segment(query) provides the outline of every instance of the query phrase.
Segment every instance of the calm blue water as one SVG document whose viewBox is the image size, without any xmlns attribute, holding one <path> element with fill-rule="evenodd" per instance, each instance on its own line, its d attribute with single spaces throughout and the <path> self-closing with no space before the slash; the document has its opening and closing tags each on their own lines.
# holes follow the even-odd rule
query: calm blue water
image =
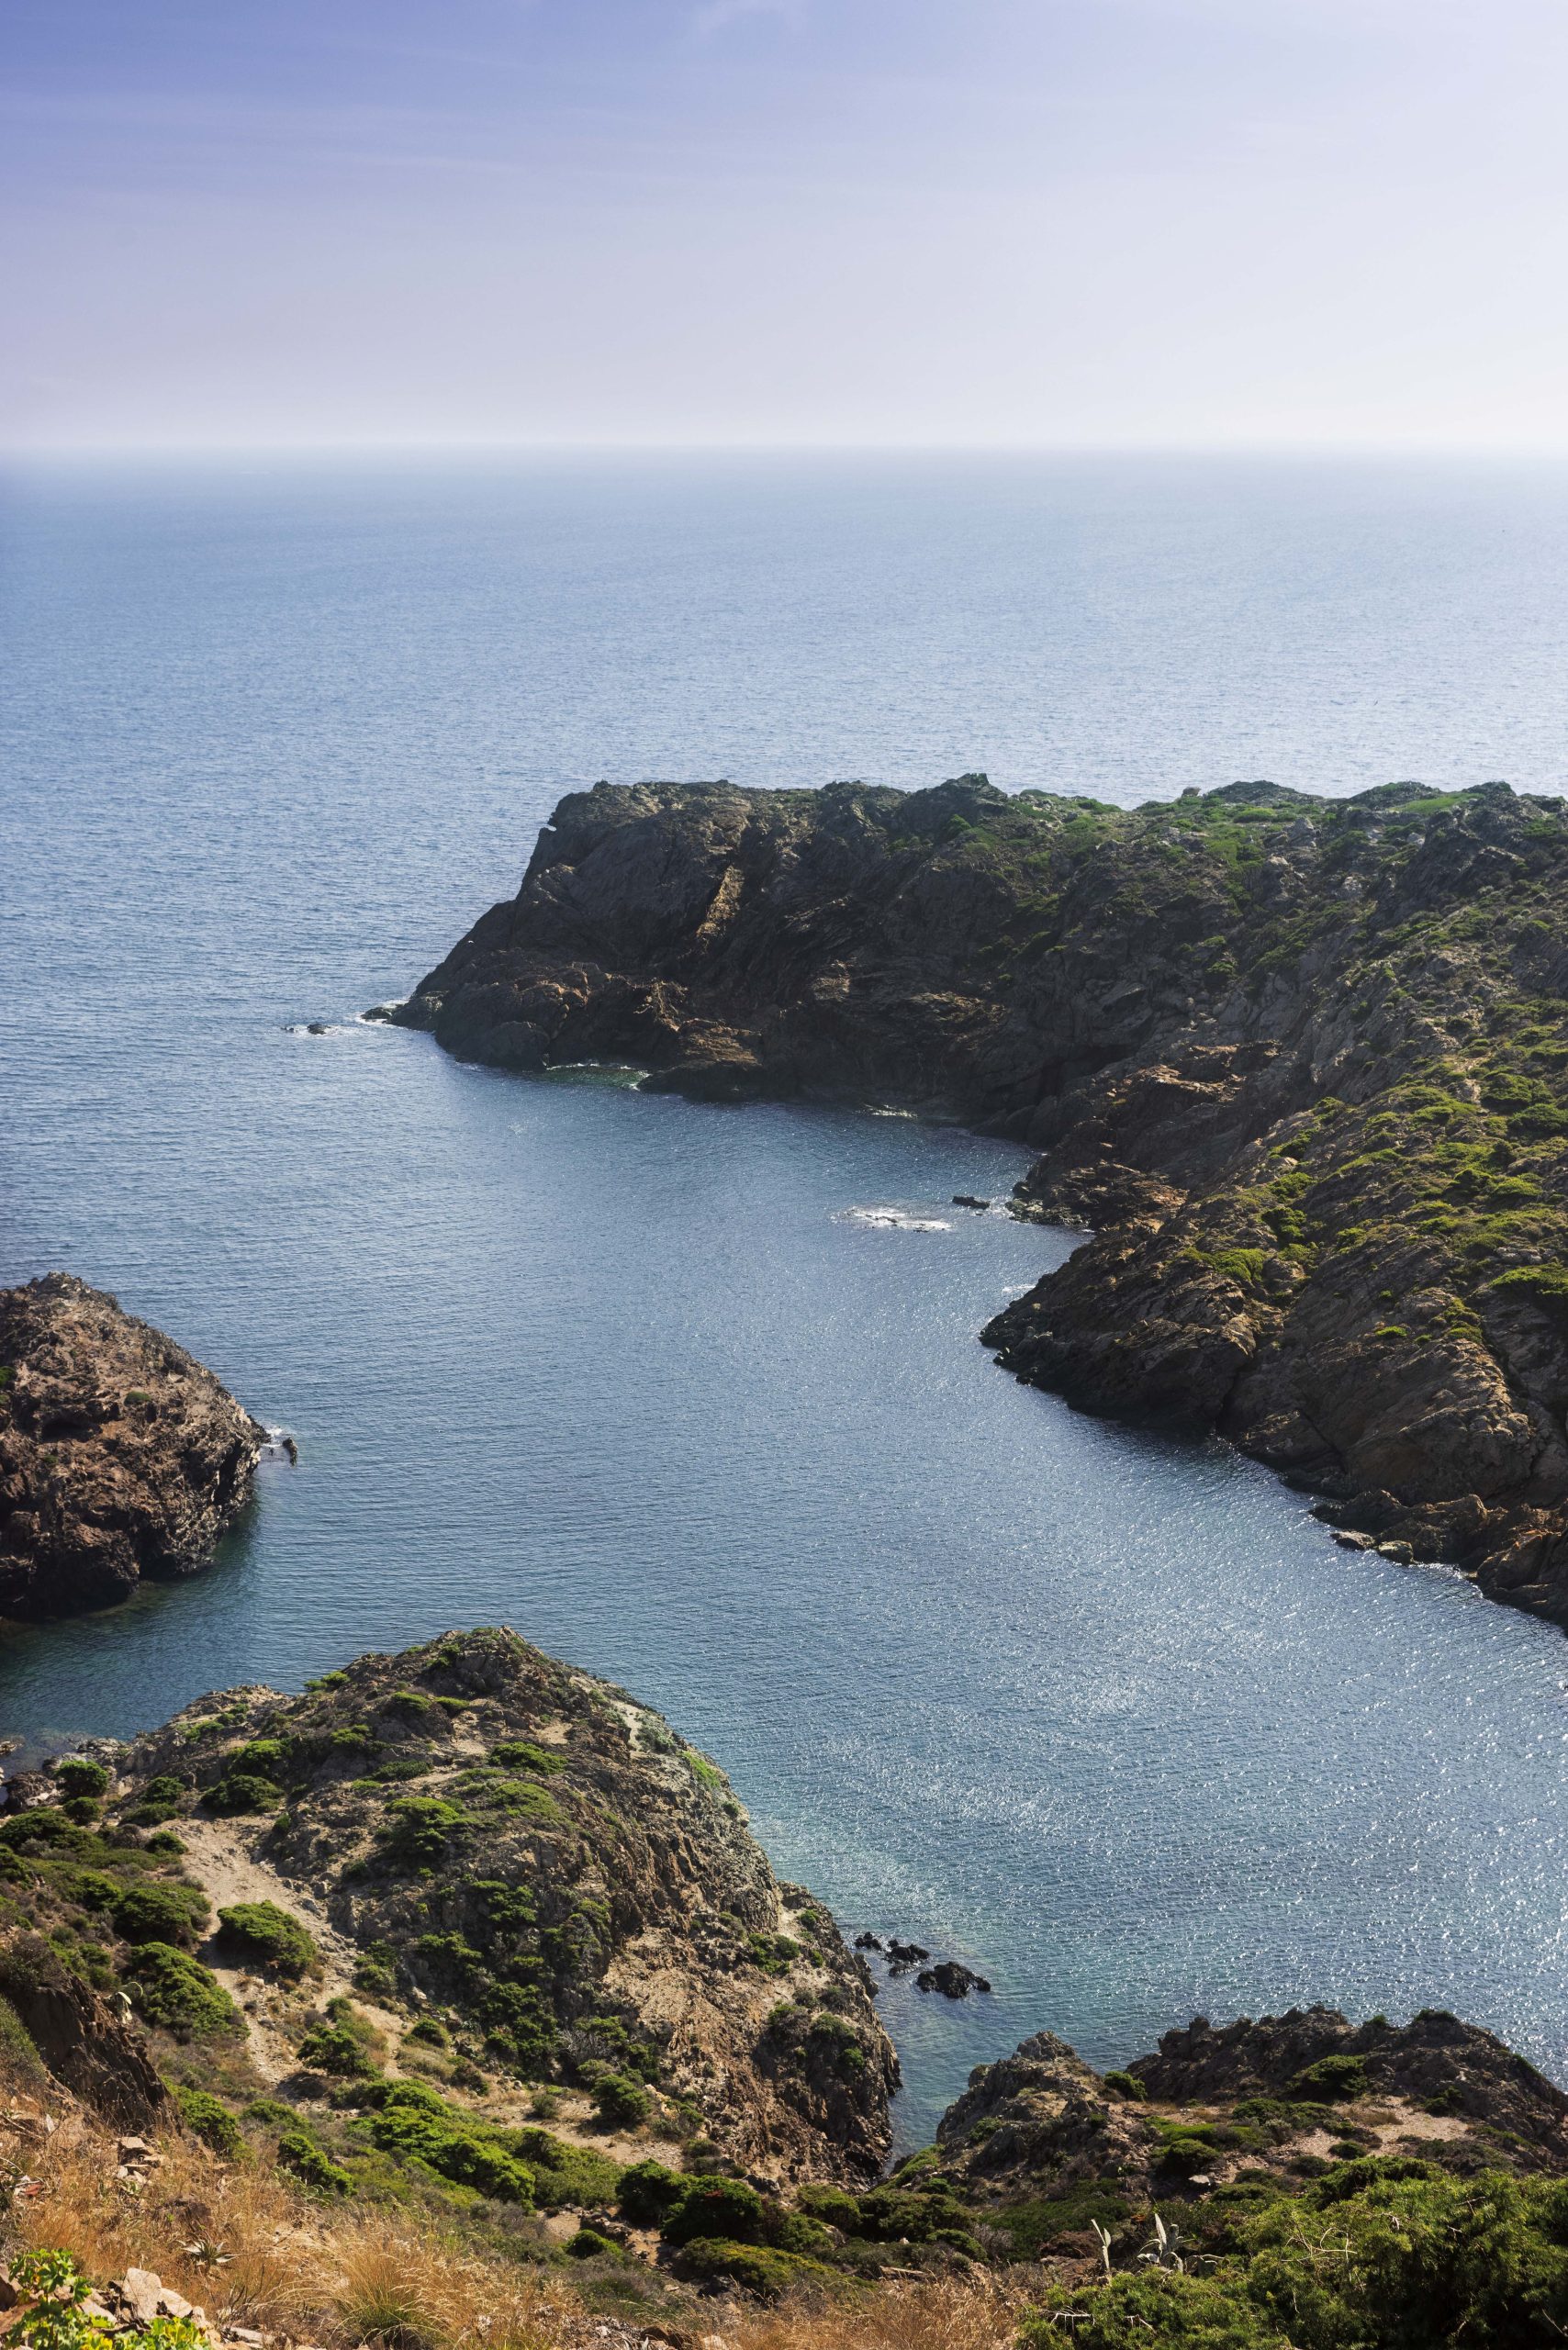
<svg viewBox="0 0 1568 2350">
<path fill-rule="evenodd" d="M 670 461 L 421 473 L 28 474 L 4 492 L 5 783 L 0 812 L 0 1280 L 67 1264 L 169 1328 L 302 1445 L 210 1576 L 95 1619 L 14 1637 L 0 1653 L 0 1729 L 59 1736 L 149 1724 L 208 1686 L 259 1677 L 286 1687 L 360 1650 L 496 1619 L 637 1689 L 727 1764 L 781 1871 L 813 1884 L 843 1916 L 973 1958 L 998 1995 L 959 2010 L 890 1993 L 917 2133 L 982 2058 L 1047 2024 L 1111 2062 L 1176 2020 L 1324 1996 L 1362 2011 L 1450 2003 L 1568 2076 L 1563 1788 L 1568 1647 L 1451 1580 L 1341 1554 L 1270 1477 L 1226 1454 L 1099 1426 L 1007 1381 L 974 1342 L 987 1313 L 1064 1250 L 1060 1237 L 951 1210 L 948 1232 L 869 1229 L 848 1212 L 884 1203 L 938 1215 L 954 1190 L 1002 1192 L 1023 1163 L 1012 1147 L 886 1116 L 710 1105 L 459 1068 L 422 1038 L 349 1025 L 320 1040 L 285 1032 L 402 991 L 516 876 L 554 796 L 600 774 L 925 782 L 965 767 L 1127 800 L 1245 775 L 1339 789 L 1400 776 L 1563 788 L 1568 476 L 1308 468 Z"/>
</svg>

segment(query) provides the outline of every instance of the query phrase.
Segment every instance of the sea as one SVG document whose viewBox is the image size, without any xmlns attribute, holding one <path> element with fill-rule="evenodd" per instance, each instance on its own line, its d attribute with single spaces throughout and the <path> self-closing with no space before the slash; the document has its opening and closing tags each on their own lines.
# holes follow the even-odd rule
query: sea
<svg viewBox="0 0 1568 2350">
<path fill-rule="evenodd" d="M 1298 1496 L 1226 1448 L 1097 1422 L 1004 1376 L 976 1341 L 986 1317 L 1074 1246 L 1073 1237 L 952 1205 L 955 1192 L 1002 1202 L 1026 1162 L 1018 1147 L 865 1104 L 722 1106 L 645 1094 L 617 1070 L 501 1075 L 357 1015 L 409 988 L 520 875 L 556 798 L 602 778 L 923 786 L 960 772 L 1129 804 L 1246 778 L 1341 794 L 1397 778 L 1561 794 L 1568 779 L 1568 470 L 1499 464 L 775 454 L 30 464 L 0 477 L 0 1281 L 68 1267 L 178 1337 L 300 1452 L 263 1465 L 255 1503 L 206 1575 L 0 1642 L 0 1730 L 43 1749 L 152 1724 L 208 1688 L 263 1681 L 286 1690 L 362 1651 L 498 1621 L 651 1701 L 727 1770 L 780 1874 L 812 1886 L 844 1922 L 966 1960 L 993 1988 L 957 2004 L 890 1980 L 880 2002 L 903 2059 L 900 2142 L 920 2143 L 973 2066 L 1049 2028 L 1103 2065 L 1148 2051 L 1170 2026 L 1324 1999 L 1357 2015 L 1451 2007 L 1568 2081 L 1568 1643 L 1452 1576 L 1338 1550 Z"/>
</svg>

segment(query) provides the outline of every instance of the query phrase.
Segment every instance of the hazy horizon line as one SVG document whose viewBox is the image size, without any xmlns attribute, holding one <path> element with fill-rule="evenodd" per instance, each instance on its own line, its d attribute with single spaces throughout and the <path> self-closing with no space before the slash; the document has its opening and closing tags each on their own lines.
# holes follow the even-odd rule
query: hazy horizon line
<svg viewBox="0 0 1568 2350">
<path fill-rule="evenodd" d="M 454 439 L 391 438 L 207 442 L 106 441 L 53 443 L 0 442 L 0 464 L 23 464 L 122 460 L 185 463 L 274 460 L 483 459 L 543 457 L 679 456 L 876 457 L 1238 459 L 1568 462 L 1568 442 L 1284 440 L 990 442 L 751 439 L 679 440 Z"/>
</svg>

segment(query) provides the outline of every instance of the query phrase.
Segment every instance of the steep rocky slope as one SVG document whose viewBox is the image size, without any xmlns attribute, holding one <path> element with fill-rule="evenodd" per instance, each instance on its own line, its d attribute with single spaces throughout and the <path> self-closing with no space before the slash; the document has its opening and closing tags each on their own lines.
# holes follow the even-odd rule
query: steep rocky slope
<svg viewBox="0 0 1568 2350">
<path fill-rule="evenodd" d="M 264 1433 L 205 1368 L 164 1335 L 123 1312 L 114 1298 L 65 1273 L 55 1273 L 0 1293 L 0 1616 L 36 1621 L 104 1606 L 124 1597 L 141 1576 L 161 1579 L 192 1573 L 209 1561 L 215 1542 L 246 1499 Z"/>
<path fill-rule="evenodd" d="M 914 794 L 842 784 L 817 793 L 653 785 L 571 795 L 543 834 L 517 899 L 492 909 L 392 1016 L 466 1056 L 523 1069 L 598 1056 L 643 1063 L 655 1084 L 722 1098 L 809 1091 L 911 1102 L 1028 1140 L 1044 1154 L 1018 1190 L 1020 1213 L 1092 1226 L 1095 1237 L 985 1331 L 1007 1368 L 1096 1412 L 1167 1416 L 1221 1431 L 1314 1493 L 1346 1539 L 1466 1567 L 1493 1596 L 1568 1621 L 1568 820 L 1562 801 L 1518 798 L 1502 783 L 1449 795 L 1401 784 L 1332 801 L 1256 783 L 1128 811 L 965 779 Z"/>
<path fill-rule="evenodd" d="M 50 1804 L 58 1781 L 27 1777 L 17 1792 L 28 1807 L 0 1828 L 0 1869 L 27 1886 L 28 1925 L 48 1930 L 62 1903 L 105 1985 L 118 1978 L 152 2020 L 185 2014 L 196 2042 L 232 2043 L 253 1935 L 223 1929 L 223 1914 L 263 1908 L 280 1947 L 295 1956 L 244 2025 L 247 2076 L 319 2099 L 331 2086 L 373 2109 L 387 2081 L 416 2074 L 500 2127 L 522 2125 L 534 2084 L 550 2084 L 601 2146 L 649 2129 L 763 2177 L 873 2177 L 885 2154 L 897 2060 L 874 2012 L 868 1975 L 820 1904 L 776 1879 L 722 1773 L 644 1705 L 501 1630 L 453 1636 L 396 1657 L 366 1656 L 295 1699 L 264 1690 L 232 1690 L 204 1700 L 128 1748 L 102 1745 L 64 1772 L 106 1781 L 100 1792 Z M 146 1960 L 146 1926 L 174 1955 Z"/>
</svg>

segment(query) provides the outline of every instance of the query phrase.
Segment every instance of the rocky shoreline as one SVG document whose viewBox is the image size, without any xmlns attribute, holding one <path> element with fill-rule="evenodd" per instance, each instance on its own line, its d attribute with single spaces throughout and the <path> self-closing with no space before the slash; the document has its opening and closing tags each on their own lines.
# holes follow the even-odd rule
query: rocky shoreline
<svg viewBox="0 0 1568 2350">
<path fill-rule="evenodd" d="M 180 2171 L 175 2243 L 97 2287 L 103 2326 L 131 2339 L 157 2301 L 210 2342 L 261 2340 L 230 2294 L 213 2322 L 201 2315 L 216 2273 L 193 2244 L 187 2144 L 205 2152 L 207 2199 L 265 2177 L 301 2198 L 311 2241 L 342 2211 L 363 2240 L 384 2215 L 420 2210 L 470 2257 L 559 2266 L 619 2294 L 656 2293 L 664 2342 L 698 2340 L 668 2324 L 716 2292 L 769 2300 L 1020 2275 L 1047 2307 L 1103 2289 L 1177 2238 L 1235 2264 L 1255 2233 L 1363 2197 L 1385 2212 L 1394 2192 L 1496 2201 L 1535 2194 L 1550 2231 L 1568 2177 L 1568 2097 L 1492 2034 L 1430 2009 L 1402 2025 L 1316 2008 L 1216 2027 L 1199 2017 L 1124 2066 L 1099 2072 L 1047 2031 L 974 2073 L 928 2145 L 887 2168 L 897 2066 L 867 1968 L 814 1896 L 778 1881 L 719 1768 L 630 1694 L 546 1656 L 504 1628 L 449 1634 L 397 1656 L 365 1655 L 293 1698 L 253 1687 L 216 1693 L 131 1742 L 103 1741 L 9 1781 L 0 1830 L 0 2147 L 50 2226 L 49 2145 L 62 2110 L 101 2131 L 99 2188 L 152 2216 L 166 2164 Z M 914 1944 L 865 1936 L 897 1969 L 930 1956 Z"/>
<path fill-rule="evenodd" d="M 199 1572 L 248 1498 L 265 1434 L 211 1373 L 165 1335 L 125 1313 L 114 1297 L 59 1271 L 0 1292 L 0 1619 L 42 1621 L 107 1606 L 125 1598 L 140 1579 L 164 1580 Z"/>
<path fill-rule="evenodd" d="M 1094 1237 L 984 1332 L 1004 1367 L 1088 1410 L 1217 1430 L 1316 1495 L 1329 1524 L 1394 1556 L 1460 1565 L 1487 1595 L 1568 1626 L 1568 817 L 1562 800 L 1518 797 L 1503 783 L 1450 795 L 1398 784 L 1334 800 L 1253 783 L 1129 810 L 1035 791 L 1008 797 L 974 776 L 921 792 L 836 785 L 819 792 L 746 792 L 724 784 L 597 789 L 562 800 L 513 901 L 494 907 L 390 1016 L 465 1057 L 521 1070 L 598 1057 L 638 1061 L 654 1085 L 711 1100 L 811 1094 L 901 1102 L 1026 1141 L 1042 1154 L 1018 1188 L 1017 1214 L 1083 1226 Z"/>
</svg>

